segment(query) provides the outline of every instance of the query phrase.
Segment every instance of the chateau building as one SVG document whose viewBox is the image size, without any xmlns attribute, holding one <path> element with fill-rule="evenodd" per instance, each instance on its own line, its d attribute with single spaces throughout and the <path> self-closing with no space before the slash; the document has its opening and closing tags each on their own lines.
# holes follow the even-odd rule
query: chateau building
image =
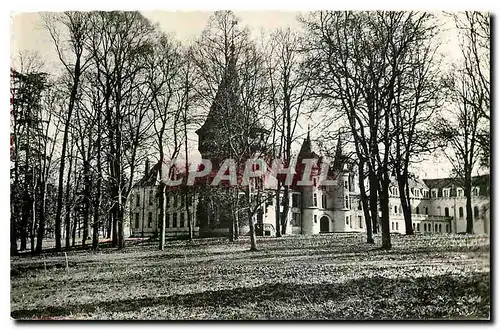
<svg viewBox="0 0 500 330">
<path fill-rule="evenodd" d="M 313 186 L 296 187 L 290 191 L 289 209 L 287 219 L 286 234 L 316 234 L 330 232 L 362 232 L 366 230 L 364 217 L 357 178 L 347 164 L 340 164 L 342 168 L 336 168 L 335 161 L 328 175 L 333 177 L 336 184 L 332 186 L 317 187 Z M 410 183 L 410 196 L 413 228 L 416 234 L 442 233 L 460 233 L 466 231 L 466 200 L 462 189 L 452 178 L 415 180 Z M 188 234 L 188 209 L 193 220 L 194 225 L 193 229 L 196 236 L 206 237 L 213 236 L 225 236 L 230 234 L 230 220 L 222 221 L 216 218 L 220 214 L 214 210 L 210 216 L 200 212 L 200 200 L 195 196 L 185 198 L 185 195 L 171 189 L 166 192 L 166 236 L 184 236 Z M 157 191 L 159 181 L 158 172 L 159 162 L 134 186 L 129 202 L 131 236 L 150 236 L 157 235 L 159 213 Z M 473 177 L 472 202 L 474 229 L 475 234 L 490 234 L 490 175 Z M 256 232 L 262 235 L 275 236 L 276 210 L 276 198 L 270 198 L 256 215 L 256 226 L 262 230 Z M 405 224 L 397 185 L 395 181 L 390 186 L 390 232 L 405 234 Z M 297 160 L 311 156 L 321 162 L 321 158 L 310 150 L 310 136 L 305 139 Z M 241 235 L 248 235 L 248 226 L 242 225 L 239 230 Z M 279 211 L 282 217 L 284 200 L 280 198 Z M 272 187 L 267 187 L 268 193 L 274 194 L 276 190 Z M 319 180 L 316 175 L 312 180 Z"/>
<path fill-rule="evenodd" d="M 358 182 L 354 169 L 354 163 L 343 154 L 339 139 L 333 164 L 328 167 L 328 177 L 334 181 L 335 185 L 325 186 L 316 185 L 320 173 L 315 174 L 311 178 L 314 184 L 307 186 L 294 186 L 289 195 L 286 234 L 316 234 L 330 232 L 362 232 L 366 230 Z M 410 196 L 413 228 L 416 233 L 454 233 L 465 232 L 465 199 L 463 191 L 452 179 L 433 179 L 431 180 L 415 180 L 410 183 Z M 236 97 L 238 86 L 235 56 L 231 56 L 224 76 L 205 122 L 196 132 L 198 136 L 198 148 L 203 159 L 210 159 L 217 169 L 225 158 L 232 158 L 227 139 L 219 138 L 230 136 L 247 119 L 237 110 L 241 108 Z M 184 236 L 188 234 L 188 218 L 193 219 L 195 237 L 230 236 L 233 223 L 229 210 L 209 194 L 200 195 L 182 193 L 177 189 L 166 189 L 166 236 Z M 131 236 L 150 236 L 158 234 L 158 221 L 160 212 L 157 194 L 161 161 L 150 169 L 147 165 L 145 175 L 133 188 L 128 204 L 129 208 Z M 489 233 L 490 206 L 490 184 L 489 175 L 474 178 L 472 206 L 474 211 L 474 233 Z M 281 190 L 280 205 L 276 205 L 276 198 L 268 198 L 255 215 L 256 231 L 258 235 L 275 236 L 277 214 L 283 217 L 283 194 Z M 405 233 L 405 224 L 396 181 L 390 186 L 390 230 L 394 233 Z M 324 159 L 312 150 L 309 132 L 297 156 L 298 164 L 303 159 L 314 159 L 317 165 L 321 165 Z M 251 140 L 259 141 L 258 136 L 265 132 L 258 124 L 248 134 Z M 277 184 L 267 184 L 264 192 L 272 196 L 276 194 Z M 239 234 L 247 235 L 250 227 L 240 220 Z M 257 143 L 250 148 L 254 151 L 258 150 L 261 146 Z M 169 172 L 166 168 L 162 172 Z"/>
</svg>

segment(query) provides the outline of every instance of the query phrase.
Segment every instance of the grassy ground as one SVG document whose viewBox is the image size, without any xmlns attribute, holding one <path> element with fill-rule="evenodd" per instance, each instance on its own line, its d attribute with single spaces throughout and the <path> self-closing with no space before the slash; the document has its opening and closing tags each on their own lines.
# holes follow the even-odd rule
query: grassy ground
<svg viewBox="0 0 500 330">
<path fill-rule="evenodd" d="M 325 319 L 488 319 L 490 314 L 490 293 L 489 238 L 458 235 L 406 236 L 393 236 L 393 248 L 390 252 L 377 249 L 378 245 L 365 244 L 362 234 L 331 234 L 311 237 L 262 238 L 258 241 L 260 252 L 248 252 L 249 242 L 245 238 L 235 244 L 223 239 L 198 239 L 193 243 L 182 241 L 170 241 L 164 251 L 158 251 L 154 243 L 137 243 L 130 245 L 123 251 L 108 249 L 97 252 L 76 251 L 68 253 L 69 271 L 66 270 L 64 254 L 47 254 L 37 257 L 23 256 L 11 258 L 11 316 L 17 319 Z"/>
</svg>

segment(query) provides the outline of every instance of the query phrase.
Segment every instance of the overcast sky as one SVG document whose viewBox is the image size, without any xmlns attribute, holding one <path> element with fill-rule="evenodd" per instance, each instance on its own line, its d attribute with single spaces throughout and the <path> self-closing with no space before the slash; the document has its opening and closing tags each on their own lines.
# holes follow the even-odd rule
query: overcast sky
<svg viewBox="0 0 500 330">
<path fill-rule="evenodd" d="M 20 51 L 29 51 L 38 53 L 45 64 L 45 70 L 51 72 L 60 67 L 54 47 L 49 35 L 43 25 L 43 21 L 38 13 L 19 13 L 12 16 L 11 25 L 11 58 L 15 58 Z M 200 35 L 207 23 L 212 12 L 202 11 L 146 11 L 142 13 L 153 22 L 157 22 L 162 30 L 169 33 L 174 33 L 178 39 L 184 42 L 190 42 Z M 235 11 L 236 16 L 240 19 L 242 26 L 248 26 L 253 33 L 259 33 L 261 29 L 272 30 L 282 27 L 299 28 L 296 18 L 299 12 L 285 11 L 263 11 L 243 12 Z M 421 178 L 447 177 L 450 167 L 441 156 L 436 159 L 432 158 L 421 164 L 418 171 Z M 455 35 L 447 30 L 452 26 L 448 20 L 443 20 L 443 32 L 440 37 L 444 45 L 441 51 L 451 60 L 458 55 Z M 190 134 L 191 139 L 196 140 L 195 134 Z"/>
</svg>

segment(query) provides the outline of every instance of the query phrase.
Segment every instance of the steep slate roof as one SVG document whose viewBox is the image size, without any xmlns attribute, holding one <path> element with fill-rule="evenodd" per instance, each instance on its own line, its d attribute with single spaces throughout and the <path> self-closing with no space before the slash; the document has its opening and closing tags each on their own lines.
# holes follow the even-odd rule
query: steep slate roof
<svg viewBox="0 0 500 330">
<path fill-rule="evenodd" d="M 442 197 L 442 188 L 451 188 L 450 197 L 457 197 L 457 188 L 461 188 L 461 184 L 460 180 L 453 178 L 440 178 L 438 179 L 424 179 L 425 184 L 431 189 L 438 189 L 438 197 Z M 489 173 L 484 175 L 472 177 L 472 187 L 479 187 L 479 196 L 490 196 L 490 177 Z"/>
<path fill-rule="evenodd" d="M 134 184 L 133 188 L 142 187 L 153 186 L 158 184 L 157 180 L 158 176 L 158 173 L 160 169 L 160 166 L 162 166 L 162 162 L 160 161 L 154 165 L 148 172 L 148 173 L 143 176 L 139 181 Z"/>
</svg>

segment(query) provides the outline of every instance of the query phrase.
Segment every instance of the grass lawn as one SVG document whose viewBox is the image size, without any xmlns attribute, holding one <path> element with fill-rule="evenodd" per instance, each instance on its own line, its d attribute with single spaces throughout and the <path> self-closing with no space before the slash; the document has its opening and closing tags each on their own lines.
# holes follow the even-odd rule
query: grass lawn
<svg viewBox="0 0 500 330">
<path fill-rule="evenodd" d="M 299 236 L 280 238 L 261 238 L 258 242 L 259 252 L 249 252 L 248 237 L 232 244 L 225 239 L 197 239 L 192 243 L 185 241 L 170 241 L 164 251 L 158 251 L 155 242 L 130 243 L 124 251 L 105 249 L 98 252 L 80 251 L 68 252 L 69 271 L 66 271 L 64 253 L 52 253 L 36 257 L 22 256 L 11 258 L 11 316 L 16 319 L 469 319 L 490 319 L 490 246 L 488 237 L 445 234 L 441 235 L 392 236 L 393 249 L 387 252 L 379 249 L 379 236 L 376 245 L 364 244 L 364 234 L 339 234 L 314 236 Z"/>
</svg>

